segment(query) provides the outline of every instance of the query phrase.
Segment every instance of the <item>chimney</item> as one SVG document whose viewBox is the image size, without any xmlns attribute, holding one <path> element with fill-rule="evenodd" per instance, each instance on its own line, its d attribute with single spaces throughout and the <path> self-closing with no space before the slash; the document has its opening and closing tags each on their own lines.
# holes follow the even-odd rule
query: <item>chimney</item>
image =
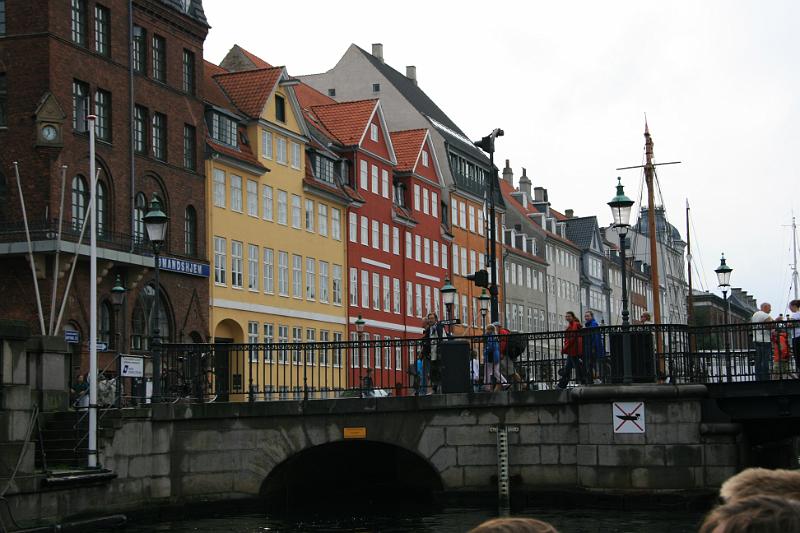
<svg viewBox="0 0 800 533">
<path fill-rule="evenodd" d="M 406 76 L 409 80 L 413 81 L 416 86 L 417 84 L 417 77 L 416 66 L 406 66 Z"/>
<path fill-rule="evenodd" d="M 372 55 L 383 63 L 384 62 L 383 51 L 383 45 L 380 43 L 373 43 L 372 46 Z"/>
<path fill-rule="evenodd" d="M 529 200 L 531 199 L 531 187 L 532 183 L 526 174 L 526 168 L 522 167 L 522 175 L 519 180 L 519 189 L 526 195 Z"/>
<path fill-rule="evenodd" d="M 509 161 L 511 160 L 505 159 L 505 167 L 502 174 L 503 180 L 513 186 L 513 171 L 510 167 Z"/>
<path fill-rule="evenodd" d="M 574 218 L 574 210 L 572 209 L 566 209 L 565 212 L 565 216 L 569 219 Z"/>
<path fill-rule="evenodd" d="M 547 203 L 548 199 L 547 190 L 542 187 L 535 187 L 534 190 L 534 202 L 539 203 Z"/>
</svg>

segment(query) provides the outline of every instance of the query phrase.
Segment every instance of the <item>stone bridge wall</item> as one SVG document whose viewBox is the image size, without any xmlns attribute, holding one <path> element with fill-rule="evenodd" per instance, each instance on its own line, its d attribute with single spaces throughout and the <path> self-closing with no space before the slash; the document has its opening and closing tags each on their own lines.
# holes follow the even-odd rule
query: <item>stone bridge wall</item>
<svg viewBox="0 0 800 533">
<path fill-rule="evenodd" d="M 101 464 L 118 475 L 109 483 L 69 490 L 45 490 L 18 500 L 19 513 L 44 517 L 66 516 L 82 512 L 109 513 L 148 505 L 257 497 L 265 479 L 276 466 L 294 455 L 312 447 L 343 440 L 344 427 L 366 427 L 366 440 L 396 445 L 409 450 L 433 467 L 447 492 L 495 492 L 497 467 L 496 438 L 489 428 L 499 423 L 519 427 L 519 432 L 509 433 L 511 490 L 540 490 L 549 488 L 609 491 L 641 491 L 713 489 L 736 471 L 741 461 L 736 424 L 704 424 L 701 417 L 705 386 L 655 386 L 595 387 L 558 391 L 481 394 L 457 394 L 409 398 L 350 399 L 227 404 L 159 405 L 146 409 L 124 410 L 113 419 L 114 431 L 106 431 L 100 440 Z M 646 401 L 646 434 L 614 434 L 612 426 L 611 402 L 615 400 Z"/>
</svg>

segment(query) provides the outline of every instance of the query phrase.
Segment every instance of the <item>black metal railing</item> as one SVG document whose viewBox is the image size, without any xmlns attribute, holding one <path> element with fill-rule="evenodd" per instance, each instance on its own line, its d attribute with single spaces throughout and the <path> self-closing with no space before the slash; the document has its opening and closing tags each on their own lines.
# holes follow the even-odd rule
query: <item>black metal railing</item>
<svg viewBox="0 0 800 533">
<path fill-rule="evenodd" d="M 164 344 L 162 357 L 164 400 L 174 401 L 179 398 L 208 401 L 256 401 L 376 396 L 407 396 L 446 392 L 447 373 L 468 374 L 472 391 L 508 388 L 523 390 L 540 390 L 579 384 L 586 385 L 622 383 L 625 379 L 623 337 L 629 335 L 631 356 L 630 381 L 637 383 L 721 383 L 796 379 L 800 362 L 792 353 L 792 339 L 800 330 L 800 322 L 776 322 L 772 323 L 697 327 L 682 325 L 646 325 L 585 328 L 576 333 L 560 331 L 510 334 L 499 339 L 505 355 L 500 365 L 500 383 L 485 370 L 484 357 L 485 337 L 457 337 L 468 343 L 470 355 L 447 367 L 442 364 L 443 341 L 427 342 L 423 339 L 333 342 L 228 344 Z M 573 358 L 574 369 L 564 372 L 568 359 Z"/>
<path fill-rule="evenodd" d="M 107 228 L 101 228 L 98 232 L 97 240 L 99 246 L 119 251 L 130 251 L 132 244 L 135 254 L 152 255 L 152 247 L 144 235 L 137 237 L 128 234 L 112 231 Z M 58 237 L 58 220 L 44 220 L 42 221 L 31 221 L 28 227 L 32 241 L 55 241 Z M 3 225 L 0 231 L 0 242 L 6 243 L 13 242 L 22 242 L 26 240 L 25 228 L 23 222 L 11 222 Z M 81 228 L 70 221 L 64 220 L 61 227 L 61 239 L 70 242 L 77 242 L 80 236 Z M 89 227 L 84 231 L 83 244 L 89 244 Z"/>
</svg>

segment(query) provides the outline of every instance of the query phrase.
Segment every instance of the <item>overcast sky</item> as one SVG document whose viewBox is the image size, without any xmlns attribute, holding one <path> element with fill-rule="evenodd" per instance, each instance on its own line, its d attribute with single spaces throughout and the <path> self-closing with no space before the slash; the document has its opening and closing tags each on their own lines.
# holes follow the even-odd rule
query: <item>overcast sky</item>
<svg viewBox="0 0 800 533">
<path fill-rule="evenodd" d="M 694 217 L 693 252 L 700 272 L 700 284 L 717 291 L 714 270 L 723 251 L 733 269 L 732 284 L 773 303 L 774 315 L 782 311 L 789 295 L 791 250 L 790 212 L 800 215 L 800 179 L 797 167 L 789 163 L 800 147 L 800 70 L 798 66 L 800 1 L 547 2 L 475 1 L 331 2 L 276 3 L 257 0 L 204 0 L 205 11 L 212 28 L 206 42 L 206 58 L 217 64 L 235 42 L 294 75 L 322 72 L 332 68 L 351 42 L 369 51 L 372 43 L 383 42 L 386 62 L 403 73 L 406 65 L 416 65 L 420 87 L 471 137 L 476 139 L 501 126 L 506 134 L 497 143 L 496 164 L 509 158 L 517 178 L 525 166 L 534 185 L 546 187 L 554 209 L 574 209 L 577 216 L 596 215 L 602 225 L 611 221 L 607 203 L 614 194 L 615 176 L 622 175 L 627 194 L 638 201 L 642 176 L 640 171 L 617 172 L 614 168 L 642 163 L 644 114 L 648 117 L 657 162 L 683 161 L 658 170 L 668 218 L 685 235 L 684 207 L 687 197 Z"/>
</svg>

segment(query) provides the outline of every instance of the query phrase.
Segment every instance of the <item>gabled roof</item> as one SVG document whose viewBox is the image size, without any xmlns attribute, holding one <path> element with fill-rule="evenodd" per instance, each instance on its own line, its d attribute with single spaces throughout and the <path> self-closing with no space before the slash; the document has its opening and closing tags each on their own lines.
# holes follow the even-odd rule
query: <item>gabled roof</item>
<svg viewBox="0 0 800 533">
<path fill-rule="evenodd" d="M 338 102 L 310 86 L 301 82 L 294 86 L 295 93 L 302 109 L 307 109 L 313 106 L 333 104 Z"/>
<path fill-rule="evenodd" d="M 282 66 L 237 72 L 229 72 L 213 75 L 214 80 L 218 83 L 228 97 L 239 110 L 250 118 L 256 118 L 260 117 L 266 103 L 285 71 Z"/>
<path fill-rule="evenodd" d="M 565 220 L 567 237 L 582 249 L 590 249 L 594 238 L 598 232 L 598 225 L 596 217 L 590 216 L 588 217 L 578 217 L 570 218 Z"/>
<path fill-rule="evenodd" d="M 214 75 L 227 73 L 224 69 L 204 59 L 203 66 L 203 96 L 204 100 L 216 106 L 225 108 L 233 105 L 213 78 Z"/>
<path fill-rule="evenodd" d="M 335 136 L 335 138 L 345 146 L 353 146 L 359 144 L 378 104 L 378 99 L 371 99 L 348 102 L 312 106 L 311 111 L 319 120 L 324 127 Z"/>
<path fill-rule="evenodd" d="M 428 129 L 415 129 L 409 130 L 391 132 L 391 140 L 394 147 L 397 159 L 396 171 L 403 172 L 413 172 L 415 168 L 421 152 L 428 135 Z"/>
<path fill-rule="evenodd" d="M 499 179 L 500 188 L 500 192 L 503 198 L 506 202 L 506 207 L 512 209 L 516 210 L 527 218 L 532 214 L 536 214 L 541 212 L 530 203 L 526 207 L 516 198 L 511 194 L 516 192 L 513 186 L 503 179 Z M 539 226 L 539 228 L 547 237 L 564 243 L 574 248 L 577 248 L 576 244 L 566 239 L 555 233 L 548 231 L 546 228 Z"/>
</svg>

